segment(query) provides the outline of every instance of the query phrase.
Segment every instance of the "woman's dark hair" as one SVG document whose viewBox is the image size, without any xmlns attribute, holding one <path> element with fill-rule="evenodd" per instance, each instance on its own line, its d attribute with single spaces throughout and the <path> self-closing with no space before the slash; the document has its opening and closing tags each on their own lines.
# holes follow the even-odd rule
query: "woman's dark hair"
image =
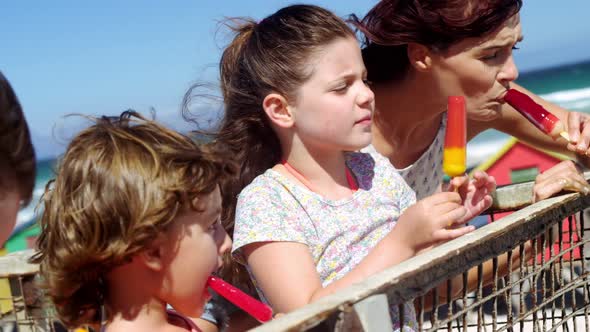
<svg viewBox="0 0 590 332">
<path fill-rule="evenodd" d="M 368 79 L 375 83 L 399 80 L 403 78 L 409 69 L 410 64 L 407 55 L 407 44 L 412 43 L 422 44 L 433 50 L 442 52 L 446 50 L 452 45 L 467 38 L 484 36 L 501 26 L 505 21 L 519 12 L 522 5 L 522 0 L 382 0 L 368 12 L 364 18 L 360 19 L 353 15 L 350 21 L 365 35 L 363 54 L 363 58 L 369 75 Z"/>
<path fill-rule="evenodd" d="M 35 154 L 28 128 L 21 105 L 18 100 L 16 95 L 9 82 L 0 71 L 0 190 L 6 189 L 9 186 L 16 184 L 23 204 L 28 204 L 31 199 L 35 183 L 36 169 L 36 163 Z"/>
<path fill-rule="evenodd" d="M 303 83 L 309 79 L 313 72 L 309 62 L 310 57 L 323 47 L 340 38 L 355 38 L 354 32 L 344 21 L 329 11 L 313 5 L 293 5 L 284 8 L 258 22 L 251 19 L 228 19 L 225 24 L 236 34 L 223 53 L 220 64 L 221 88 L 225 112 L 218 131 L 212 136 L 215 142 L 229 147 L 233 153 L 233 157 L 239 166 L 239 180 L 223 190 L 224 212 L 224 222 L 228 234 L 233 235 L 233 225 L 238 193 L 256 177 L 280 161 L 281 151 L 279 140 L 272 128 L 262 107 L 263 100 L 270 93 L 282 94 L 289 102 L 296 102 L 297 92 Z M 252 290 L 247 281 L 248 277 L 243 271 L 222 272 L 225 278 Z M 186 116 L 192 93 L 192 87 L 185 96 L 182 109 Z M 225 267 L 239 269 L 235 264 L 225 264 Z"/>
</svg>

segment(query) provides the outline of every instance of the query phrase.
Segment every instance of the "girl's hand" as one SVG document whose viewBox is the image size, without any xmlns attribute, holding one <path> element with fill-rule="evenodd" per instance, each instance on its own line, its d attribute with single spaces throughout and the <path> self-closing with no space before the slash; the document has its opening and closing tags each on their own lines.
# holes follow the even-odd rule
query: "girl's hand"
<svg viewBox="0 0 590 332">
<path fill-rule="evenodd" d="M 460 227 L 464 224 L 466 209 L 462 204 L 462 200 L 459 194 L 455 192 L 440 192 L 423 199 L 406 209 L 399 219 L 395 227 L 404 234 L 401 238 L 407 241 L 406 245 L 416 252 L 418 252 L 433 245 L 459 237 L 475 229 L 473 226 Z"/>
<path fill-rule="evenodd" d="M 461 197 L 462 203 L 466 210 L 466 213 L 459 223 L 465 223 L 479 215 L 491 206 L 493 200 L 491 194 L 496 188 L 496 182 L 495 178 L 482 171 L 476 171 L 473 176 L 473 179 L 470 180 L 468 176 L 456 177 L 452 179 L 449 185 L 448 191 L 457 191 Z"/>
<path fill-rule="evenodd" d="M 569 150 L 583 155 L 590 156 L 590 117 L 589 115 L 577 112 L 569 112 L 567 122 L 568 120 L 568 133 L 570 138 L 570 142 L 568 143 L 567 148 Z"/>
<path fill-rule="evenodd" d="M 574 162 L 567 160 L 560 163 L 540 174 L 536 177 L 535 184 L 533 188 L 533 203 L 547 198 L 564 190 L 578 192 L 586 194 L 590 193 L 590 187 L 584 177 L 582 172 L 577 168 Z"/>
</svg>

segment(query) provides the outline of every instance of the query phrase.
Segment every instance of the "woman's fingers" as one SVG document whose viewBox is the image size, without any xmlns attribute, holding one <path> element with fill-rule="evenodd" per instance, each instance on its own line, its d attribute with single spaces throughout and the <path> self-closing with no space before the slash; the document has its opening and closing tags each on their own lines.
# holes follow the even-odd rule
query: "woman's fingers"
<svg viewBox="0 0 590 332">
<path fill-rule="evenodd" d="M 582 174 L 570 160 L 559 164 L 550 169 L 538 176 L 533 189 L 533 202 L 548 198 L 549 197 L 564 190 L 580 192 L 586 194 L 590 193 L 590 187 Z"/>
<path fill-rule="evenodd" d="M 577 153 L 586 155 L 590 155 L 590 117 L 585 114 L 577 112 L 570 112 L 568 115 L 568 133 L 570 140 L 569 144 L 567 145 L 567 149 L 573 151 Z"/>
<path fill-rule="evenodd" d="M 580 173 L 573 161 L 567 160 L 569 161 L 563 161 L 545 171 L 537 176 L 535 182 L 539 183 L 543 182 L 560 175 L 565 174 L 576 173 Z"/>
<path fill-rule="evenodd" d="M 580 137 L 580 130 L 581 114 L 577 112 L 569 112 L 568 117 L 568 132 L 570 140 L 570 141 L 573 145 L 577 145 L 578 142 Z"/>
<path fill-rule="evenodd" d="M 588 122 L 587 118 L 583 125 L 582 136 L 581 134 L 580 140 L 578 144 L 578 152 L 581 154 L 588 155 L 589 151 L 590 143 L 590 126 Z"/>
</svg>

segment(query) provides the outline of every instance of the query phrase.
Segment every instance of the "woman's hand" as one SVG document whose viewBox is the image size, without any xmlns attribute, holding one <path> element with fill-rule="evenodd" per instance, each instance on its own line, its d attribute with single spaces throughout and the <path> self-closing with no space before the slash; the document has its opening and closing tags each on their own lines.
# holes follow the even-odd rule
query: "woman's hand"
<svg viewBox="0 0 590 332">
<path fill-rule="evenodd" d="M 590 156 L 590 116 L 586 114 L 578 112 L 569 112 L 567 120 L 568 124 L 568 132 L 570 140 L 567 146 L 567 149 L 582 155 Z"/>
<path fill-rule="evenodd" d="M 462 219 L 457 222 L 462 223 L 467 222 L 480 214 L 491 206 L 492 202 L 491 194 L 496 188 L 496 182 L 495 178 L 482 171 L 476 171 L 473 176 L 473 179 L 469 179 L 467 175 L 453 178 L 449 184 L 448 191 L 457 191 L 461 197 L 462 203 L 466 210 L 466 212 Z"/>
<path fill-rule="evenodd" d="M 536 202 L 545 199 L 565 190 L 568 191 L 580 192 L 586 194 L 590 193 L 590 187 L 584 177 L 582 172 L 577 168 L 573 161 L 563 161 L 542 173 L 536 177 L 535 184 L 533 188 L 533 202 Z"/>
</svg>

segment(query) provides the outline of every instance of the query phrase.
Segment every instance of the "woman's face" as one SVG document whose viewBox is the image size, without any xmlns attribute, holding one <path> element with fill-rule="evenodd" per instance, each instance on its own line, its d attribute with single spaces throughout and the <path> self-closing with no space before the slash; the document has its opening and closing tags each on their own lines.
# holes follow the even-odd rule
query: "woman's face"
<svg viewBox="0 0 590 332">
<path fill-rule="evenodd" d="M 523 40 L 519 15 L 515 15 L 496 30 L 482 38 L 469 38 L 453 45 L 446 52 L 432 52 L 432 72 L 436 83 L 439 87 L 444 100 L 451 95 L 462 95 L 466 97 L 467 114 L 468 118 L 477 121 L 491 121 L 499 116 L 505 93 L 509 86 L 518 76 L 518 71 L 514 61 L 512 52 L 518 42 Z"/>
</svg>

